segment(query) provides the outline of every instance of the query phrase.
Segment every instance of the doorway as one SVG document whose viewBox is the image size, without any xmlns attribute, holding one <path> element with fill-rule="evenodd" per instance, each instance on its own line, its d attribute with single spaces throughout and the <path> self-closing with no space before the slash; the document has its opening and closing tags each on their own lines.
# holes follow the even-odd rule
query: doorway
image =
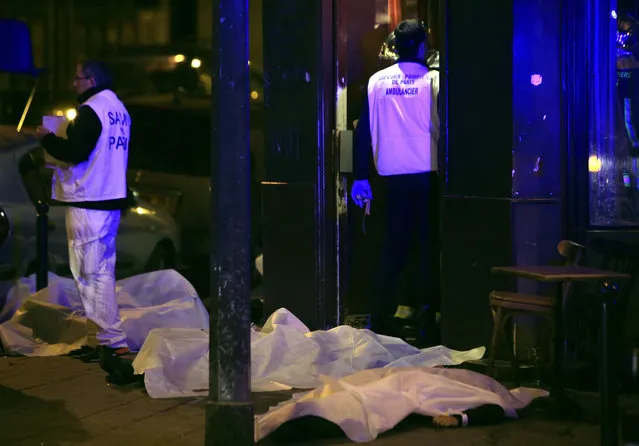
<svg viewBox="0 0 639 446">
<path fill-rule="evenodd" d="M 350 187 L 353 181 L 352 168 L 352 153 L 354 132 L 363 102 L 368 80 L 375 72 L 394 62 L 380 54 L 391 33 L 400 21 L 411 18 L 419 18 L 427 24 L 429 35 L 429 66 L 439 69 L 438 58 L 440 46 L 439 0 L 362 0 L 335 2 L 335 95 L 336 99 L 335 122 L 336 161 L 340 166 L 337 170 L 337 252 L 339 316 L 338 321 L 363 328 L 368 325 L 373 282 L 381 252 L 385 222 L 384 213 L 385 199 L 378 176 L 371 177 L 374 198 L 369 216 L 350 202 Z M 398 290 L 399 304 L 411 304 L 413 294 L 420 292 L 411 286 L 410 275 L 419 263 L 415 251 L 411 256 Z M 439 283 L 433 284 L 433 291 L 439 293 Z M 432 276 L 439 282 L 439 268 Z M 432 263 L 439 265 L 439 255 Z"/>
</svg>

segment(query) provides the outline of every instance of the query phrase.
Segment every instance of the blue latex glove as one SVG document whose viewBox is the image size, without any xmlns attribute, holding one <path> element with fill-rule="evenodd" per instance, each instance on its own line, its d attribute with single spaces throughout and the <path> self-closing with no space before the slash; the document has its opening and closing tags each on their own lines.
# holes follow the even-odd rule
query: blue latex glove
<svg viewBox="0 0 639 446">
<path fill-rule="evenodd" d="M 356 180 L 353 184 L 351 191 L 351 196 L 353 200 L 358 207 L 363 207 L 365 202 L 373 199 L 372 191 L 370 184 L 368 180 Z"/>
</svg>

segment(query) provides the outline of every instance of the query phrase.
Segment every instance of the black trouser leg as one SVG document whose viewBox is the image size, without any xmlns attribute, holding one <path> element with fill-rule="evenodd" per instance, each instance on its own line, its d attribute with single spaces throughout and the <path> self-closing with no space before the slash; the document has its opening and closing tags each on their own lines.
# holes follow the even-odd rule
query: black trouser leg
<svg viewBox="0 0 639 446">
<path fill-rule="evenodd" d="M 467 417 L 469 426 L 486 426 L 498 424 L 504 421 L 506 417 L 504 409 L 501 406 L 493 404 L 486 404 L 481 406 L 464 411 Z M 457 417 L 461 418 L 463 417 L 459 416 Z"/>
<path fill-rule="evenodd" d="M 415 207 L 416 217 L 416 234 L 419 259 L 417 263 L 418 269 L 412 278 L 412 306 L 417 310 L 427 306 L 435 311 L 439 311 L 439 192 L 438 177 L 435 172 L 422 177 L 415 192 L 415 202 L 424 204 Z"/>
<path fill-rule="evenodd" d="M 417 330 L 417 345 L 421 347 L 438 344 L 440 340 L 436 319 L 437 312 L 439 307 L 439 208 L 438 177 L 436 173 L 423 176 L 415 191 L 415 203 L 422 204 L 415 207 L 416 217 L 415 245 L 418 257 L 414 265 L 410 265 L 415 269 L 411 273 L 410 281 L 411 285 L 410 291 L 411 295 L 410 305 L 415 309 L 415 318 L 414 323 Z"/>
<path fill-rule="evenodd" d="M 393 177 L 388 177 L 386 181 L 387 196 L 386 217 L 386 228 L 379 263 L 379 267 L 375 281 L 377 285 L 374 290 L 374 299 L 371 317 L 371 331 L 382 334 L 391 334 L 392 329 L 391 322 L 397 306 L 397 299 L 395 294 L 401 273 L 405 265 L 410 249 L 411 236 L 414 221 L 410 190 L 401 186 L 401 181 Z"/>
<path fill-rule="evenodd" d="M 430 245 L 431 229 L 429 221 L 432 216 L 430 211 L 433 176 L 436 180 L 436 174 L 393 175 L 385 178 L 387 194 L 386 224 L 385 239 L 381 253 L 380 266 L 377 274 L 371 324 L 372 331 L 384 333 L 392 329 L 392 320 L 398 304 L 396 292 L 401 273 L 406 264 L 412 245 L 416 243 L 420 257 L 419 263 L 420 267 L 412 276 L 413 288 L 420 294 L 425 292 L 428 281 L 428 273 L 432 259 L 432 250 Z M 415 242 L 413 236 L 417 229 L 419 241 Z"/>
</svg>

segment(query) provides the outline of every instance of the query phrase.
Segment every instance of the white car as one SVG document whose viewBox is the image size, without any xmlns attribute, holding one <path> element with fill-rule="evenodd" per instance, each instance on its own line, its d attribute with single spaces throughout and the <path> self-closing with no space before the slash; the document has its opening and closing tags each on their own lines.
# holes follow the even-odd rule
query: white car
<svg viewBox="0 0 639 446">
<path fill-rule="evenodd" d="M 50 202 L 52 170 L 44 166 L 44 153 L 34 137 L 24 134 L 17 134 L 13 128 L 0 125 L 0 282 L 6 282 L 35 272 L 36 258 L 36 201 Z M 137 200 L 123 213 L 117 239 L 117 252 L 116 275 L 121 278 L 149 271 L 179 267 L 180 232 L 174 221 L 165 211 Z M 48 257 L 49 271 L 62 275 L 70 275 L 66 235 L 64 206 L 50 205 L 48 217 Z"/>
</svg>

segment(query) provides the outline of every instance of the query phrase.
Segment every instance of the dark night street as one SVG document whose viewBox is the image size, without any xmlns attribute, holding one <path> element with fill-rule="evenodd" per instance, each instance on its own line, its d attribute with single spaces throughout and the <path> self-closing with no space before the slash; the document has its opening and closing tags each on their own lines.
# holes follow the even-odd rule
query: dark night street
<svg viewBox="0 0 639 446">
<path fill-rule="evenodd" d="M 104 373 L 96 364 L 85 364 L 69 357 L 31 358 L 1 357 L 0 362 L 0 417 L 2 421 L 0 432 L 0 444 L 10 446 L 69 446 L 130 445 L 151 446 L 176 445 L 201 446 L 204 440 L 204 399 L 150 399 L 141 387 L 115 388 L 106 383 Z M 370 444 L 390 446 L 397 445 L 531 446 L 542 444 L 546 446 L 587 446 L 599 444 L 599 427 L 597 423 L 556 422 L 544 419 L 541 415 L 534 413 L 525 418 L 495 426 L 476 428 L 471 427 L 444 431 L 420 426 L 419 419 L 410 419 L 406 425 L 384 435 Z M 259 413 L 289 397 L 290 392 L 254 394 L 255 412 Z M 355 444 L 344 437 L 321 441 L 311 438 L 285 443 L 301 445 L 343 445 Z M 589 413 L 596 413 L 596 394 L 580 394 L 575 397 Z M 622 405 L 632 412 L 639 406 L 639 398 L 623 398 Z M 267 445 L 284 444 L 267 438 L 259 444 Z"/>
</svg>

